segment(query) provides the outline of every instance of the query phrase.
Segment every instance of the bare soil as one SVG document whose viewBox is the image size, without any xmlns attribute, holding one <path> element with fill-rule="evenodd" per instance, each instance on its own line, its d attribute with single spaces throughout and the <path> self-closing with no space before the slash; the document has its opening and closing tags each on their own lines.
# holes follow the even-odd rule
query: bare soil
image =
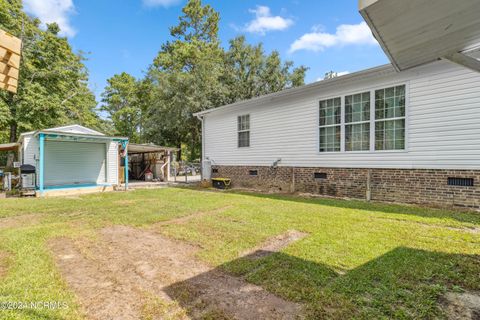
<svg viewBox="0 0 480 320">
<path fill-rule="evenodd" d="M 155 310 L 154 319 L 170 318 L 175 315 L 174 319 L 198 319 L 207 317 L 217 319 L 295 319 L 300 318 L 303 310 L 301 305 L 287 301 L 272 294 L 260 287 L 246 282 L 242 279 L 226 274 L 201 262 L 195 258 L 198 248 L 189 244 L 164 237 L 154 232 L 123 226 L 113 226 L 101 230 L 99 241 L 75 240 L 60 237 L 48 243 L 54 254 L 56 262 L 67 283 L 74 291 L 88 319 L 142 319 L 144 310 L 152 309 L 149 305 L 152 295 L 163 300 L 162 308 Z"/>
<path fill-rule="evenodd" d="M 184 224 L 195 218 L 202 217 L 209 215 L 213 215 L 224 212 L 225 211 L 234 206 L 226 206 L 224 207 L 223 207 L 208 211 L 202 211 L 194 213 L 190 215 L 185 216 L 174 219 L 172 219 L 165 221 L 158 222 L 152 225 L 153 228 L 160 226 L 170 225 L 175 224 Z"/>
<path fill-rule="evenodd" d="M 7 273 L 8 269 L 8 260 L 10 255 L 3 251 L 0 251 L 0 279 L 4 277 Z"/>
<path fill-rule="evenodd" d="M 443 298 L 442 306 L 447 315 L 448 319 L 453 320 L 480 320 L 480 293 L 467 292 L 465 293 L 453 293 L 451 292 L 446 294 Z"/>
<path fill-rule="evenodd" d="M 18 228 L 20 227 L 33 225 L 38 223 L 41 217 L 40 215 L 36 214 L 29 214 L 27 215 L 23 215 L 1 218 L 0 219 L 0 230 L 10 228 Z"/>
<path fill-rule="evenodd" d="M 291 243 L 302 239 L 309 234 L 295 230 L 289 230 L 285 233 L 269 239 L 264 243 L 258 247 L 243 253 L 242 256 L 247 256 L 251 259 L 259 259 L 272 254 L 281 250 L 287 247 Z"/>
</svg>

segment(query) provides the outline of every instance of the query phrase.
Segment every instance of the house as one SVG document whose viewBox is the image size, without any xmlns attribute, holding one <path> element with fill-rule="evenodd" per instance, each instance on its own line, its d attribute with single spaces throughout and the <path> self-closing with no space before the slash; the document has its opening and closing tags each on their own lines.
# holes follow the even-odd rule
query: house
<svg viewBox="0 0 480 320">
<path fill-rule="evenodd" d="M 22 164 L 33 165 L 36 169 L 36 177 L 37 195 L 42 196 L 83 192 L 88 192 L 104 190 L 110 190 L 121 183 L 119 178 L 121 167 L 120 161 L 121 155 L 128 160 L 127 148 L 128 138 L 107 136 L 97 131 L 78 125 L 65 126 L 24 133 L 19 137 L 19 159 Z M 125 187 L 128 187 L 128 174 L 126 174 Z"/>
<path fill-rule="evenodd" d="M 197 114 L 202 120 L 204 178 L 217 177 L 230 177 L 234 186 L 259 188 L 267 190 L 304 192 L 343 197 L 366 198 L 368 193 L 373 200 L 442 204 L 480 207 L 480 74 L 447 61 L 439 61 L 397 73 L 392 65 L 387 65 L 303 86 L 209 110 Z"/>
<path fill-rule="evenodd" d="M 447 0 L 359 0 L 360 11 L 392 64 L 382 66 L 334 78 L 197 113 L 197 117 L 202 121 L 203 178 L 220 177 L 231 178 L 233 186 L 246 187 L 283 192 L 302 192 L 333 196 L 390 201 L 480 208 L 480 60 L 480 0 L 453 1 Z"/>
</svg>

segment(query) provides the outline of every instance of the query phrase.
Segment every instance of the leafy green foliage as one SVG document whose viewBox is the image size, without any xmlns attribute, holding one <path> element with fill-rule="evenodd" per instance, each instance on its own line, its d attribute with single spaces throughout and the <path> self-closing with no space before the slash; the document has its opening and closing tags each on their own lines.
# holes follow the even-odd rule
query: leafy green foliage
<svg viewBox="0 0 480 320">
<path fill-rule="evenodd" d="M 139 95 L 140 91 L 139 84 L 135 78 L 124 72 L 118 75 L 115 75 L 111 78 L 107 80 L 108 84 L 103 94 L 102 93 L 103 103 L 102 110 L 108 113 L 113 123 L 116 133 L 130 138 L 130 141 L 135 142 L 139 142 L 140 127 L 142 111 L 140 104 L 140 99 Z"/>
<path fill-rule="evenodd" d="M 78 123 L 98 129 L 101 123 L 95 111 L 96 104 L 94 96 L 87 86 L 88 74 L 83 62 L 85 59 L 83 53 L 75 54 L 69 44 L 67 39 L 58 35 L 60 30 L 57 24 L 48 24 L 46 31 L 39 28 L 40 21 L 30 17 L 23 12 L 21 0 L 0 0 L 0 28 L 22 39 L 23 43 L 19 80 L 18 93 L 0 92 L 0 124 L 2 128 L 9 128 L 8 140 L 15 141 L 20 132 L 71 123 Z"/>
<path fill-rule="evenodd" d="M 161 144 L 172 145 L 189 151 L 187 157 L 191 160 L 198 160 L 200 155 L 201 124 L 192 114 L 197 112 L 231 103 L 303 84 L 306 68 L 302 67 L 294 69 L 291 62 L 282 63 L 279 53 L 275 51 L 267 56 L 261 45 L 253 46 L 247 44 L 244 36 L 231 40 L 229 50 L 225 50 L 220 46 L 218 35 L 219 14 L 209 5 L 202 6 L 201 0 L 190 0 L 183 9 L 183 14 L 179 19 L 179 24 L 170 29 L 173 40 L 164 44 L 149 69 L 146 80 L 152 91 L 141 95 L 143 101 L 149 101 L 146 106 L 146 115 L 143 120 L 146 139 Z"/>
<path fill-rule="evenodd" d="M 303 66 L 297 68 L 293 68 L 293 62 L 289 61 L 282 63 L 279 52 L 275 51 L 268 55 L 264 51 L 262 44 L 254 45 L 248 44 L 244 36 L 240 36 L 230 41 L 230 46 L 228 51 L 224 55 L 225 71 L 222 81 L 227 85 L 227 99 L 229 103 L 247 99 L 279 91 L 288 88 L 304 85 L 304 79 L 307 68 Z"/>
</svg>

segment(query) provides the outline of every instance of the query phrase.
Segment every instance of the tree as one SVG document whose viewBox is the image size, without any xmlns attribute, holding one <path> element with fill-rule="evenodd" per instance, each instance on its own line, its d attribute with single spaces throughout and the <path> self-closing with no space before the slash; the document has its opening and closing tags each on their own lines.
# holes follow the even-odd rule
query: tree
<svg viewBox="0 0 480 320">
<path fill-rule="evenodd" d="M 100 110 L 107 112 L 113 123 L 114 128 L 117 134 L 124 136 L 129 137 L 131 142 L 140 142 L 140 134 L 142 110 L 141 105 L 140 107 L 141 100 L 139 96 L 140 92 L 140 83 L 131 75 L 124 72 L 114 76 L 107 80 L 108 84 L 105 90 L 102 94 L 102 102 L 104 103 Z"/>
<path fill-rule="evenodd" d="M 74 54 L 66 38 L 58 36 L 60 30 L 57 24 L 49 24 L 46 30 L 39 29 L 40 21 L 30 17 L 23 12 L 21 0 L 0 0 L 0 28 L 18 37 L 22 38 L 23 42 L 18 91 L 17 94 L 1 91 L 0 96 L 0 122 L 3 128 L 8 127 L 8 141 L 15 142 L 20 132 L 75 122 L 96 128 L 102 123 L 95 112 L 96 104 L 94 96 L 87 86 L 88 74 L 83 62 L 84 58 L 83 54 Z"/>
<path fill-rule="evenodd" d="M 193 113 L 217 106 L 221 103 L 223 96 L 222 84 L 219 80 L 222 73 L 222 65 L 223 53 L 218 41 L 218 30 L 219 14 L 212 9 L 209 5 L 203 6 L 200 0 L 190 0 L 184 8 L 178 25 L 169 29 L 174 40 L 163 45 L 148 72 L 148 79 L 154 87 L 154 98 L 148 113 L 147 128 L 148 135 L 154 142 L 173 144 L 180 148 L 184 142 L 190 146 L 190 159 L 195 159 L 199 157 L 200 151 L 199 143 L 200 135 L 198 120 L 193 117 Z"/>
<path fill-rule="evenodd" d="M 230 103 L 251 98 L 270 93 L 279 91 L 287 88 L 299 86 L 304 84 L 304 79 L 307 68 L 301 66 L 297 68 L 293 68 L 293 62 L 287 61 L 282 63 L 280 55 L 277 51 L 273 51 L 269 56 L 265 54 L 262 44 L 252 45 L 248 44 L 244 36 L 240 36 L 231 40 L 229 49 L 225 54 L 225 68 L 226 72 L 223 80 L 226 84 L 228 88 L 228 99 Z"/>
<path fill-rule="evenodd" d="M 306 68 L 302 67 L 293 69 L 293 64 L 289 61 L 282 63 L 279 53 L 275 51 L 266 56 L 261 44 L 253 46 L 246 43 L 245 37 L 239 37 L 230 41 L 230 48 L 227 52 L 220 46 L 218 35 L 219 14 L 209 5 L 203 6 L 201 0 L 190 0 L 182 10 L 183 14 L 179 19 L 179 24 L 169 29 L 173 40 L 164 44 L 150 68 L 146 80 L 152 90 L 151 96 L 142 98 L 149 100 L 145 122 L 145 132 L 149 140 L 162 144 L 172 144 L 180 148 L 186 144 L 190 153 L 187 158 L 194 160 L 200 157 L 201 140 L 200 123 L 193 117 L 193 113 L 284 89 L 303 84 Z"/>
</svg>

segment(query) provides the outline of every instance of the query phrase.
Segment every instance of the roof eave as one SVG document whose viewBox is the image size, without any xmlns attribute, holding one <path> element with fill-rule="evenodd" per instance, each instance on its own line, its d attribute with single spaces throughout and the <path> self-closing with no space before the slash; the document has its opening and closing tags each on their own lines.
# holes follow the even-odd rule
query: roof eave
<svg viewBox="0 0 480 320">
<path fill-rule="evenodd" d="M 365 8 L 359 10 L 359 12 L 369 27 L 374 37 L 377 41 L 384 52 L 387 56 L 396 71 L 397 72 L 398 72 L 402 71 L 398 64 L 398 62 L 394 58 L 385 42 L 383 40 L 381 36 L 373 22 L 368 14 L 367 10 L 365 10 L 369 7 L 365 7 Z"/>
<path fill-rule="evenodd" d="M 380 76 L 387 71 L 395 71 L 396 69 L 390 64 L 383 65 L 367 69 L 349 74 L 326 80 L 319 81 L 298 87 L 290 88 L 277 92 L 241 101 L 215 108 L 195 113 L 193 115 L 197 117 L 201 117 L 207 114 L 240 106 L 248 106 L 255 103 L 270 101 L 274 99 L 295 94 L 298 94 L 311 89 L 326 87 L 328 85 L 341 84 L 348 81 L 360 79 L 367 76 L 376 75 Z"/>
<path fill-rule="evenodd" d="M 39 130 L 41 131 L 36 131 L 32 134 L 37 137 L 39 134 L 52 135 L 71 137 L 80 137 L 92 139 L 105 140 L 124 140 L 128 141 L 129 139 L 128 137 L 112 136 L 100 135 L 86 134 L 76 133 L 72 133 L 55 131 Z"/>
</svg>

